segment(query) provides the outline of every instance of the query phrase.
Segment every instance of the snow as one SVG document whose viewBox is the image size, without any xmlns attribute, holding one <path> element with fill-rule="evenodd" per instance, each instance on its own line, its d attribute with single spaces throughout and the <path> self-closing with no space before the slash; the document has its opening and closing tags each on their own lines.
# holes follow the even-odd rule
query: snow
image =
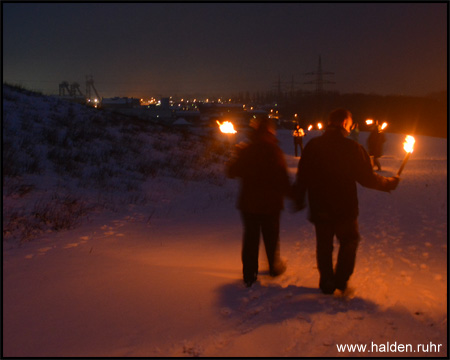
<svg viewBox="0 0 450 360">
<path fill-rule="evenodd" d="M 172 125 L 178 125 L 182 126 L 187 125 L 191 125 L 190 121 L 189 123 L 185 118 L 179 118 L 175 121 L 174 121 Z"/>
<path fill-rule="evenodd" d="M 414 152 L 404 170 L 398 189 L 389 194 L 359 187 L 361 243 L 358 252 L 355 272 L 349 283 L 354 292 L 349 296 L 321 294 L 318 288 L 318 274 L 315 261 L 315 239 L 313 226 L 306 219 L 306 212 L 292 213 L 287 202 L 281 220 L 281 253 L 288 263 L 288 271 L 278 278 L 269 278 L 267 263 L 261 243 L 259 281 L 249 289 L 242 286 L 240 253 L 242 225 L 235 206 L 238 182 L 224 178 L 220 164 L 214 170 L 218 181 L 180 179 L 164 174 L 147 178 L 143 185 L 146 201 L 129 204 L 118 202 L 109 207 L 97 208 L 87 215 L 87 219 L 70 230 L 44 233 L 33 241 L 18 243 L 11 240 L 3 242 L 3 357 L 152 357 L 169 356 L 236 357 L 259 356 L 267 357 L 406 356 L 447 356 L 447 140 L 417 135 Z M 405 154 L 401 147 L 405 135 L 388 133 L 385 154 L 381 159 L 384 176 L 394 176 Z M 279 130 L 278 135 L 293 180 L 297 165 L 290 130 Z M 367 345 L 366 352 L 339 352 L 337 346 L 346 344 Z M 413 352 L 393 352 L 393 343 L 414 345 Z M 37 101 L 32 107 L 46 119 L 51 110 Z M 13 206 L 13 199 L 3 194 L 4 209 Z M 80 186 L 79 195 L 92 196 L 90 191 Z M 43 173 L 39 179 L 46 182 L 54 177 Z M 16 119 L 12 105 L 8 108 L 10 119 Z M 361 131 L 360 140 L 363 145 L 368 134 Z M 417 343 L 427 345 L 415 352 Z M 306 136 L 305 141 L 319 133 L 313 132 Z M 371 344 L 377 345 L 379 350 L 389 352 L 376 352 Z"/>
</svg>

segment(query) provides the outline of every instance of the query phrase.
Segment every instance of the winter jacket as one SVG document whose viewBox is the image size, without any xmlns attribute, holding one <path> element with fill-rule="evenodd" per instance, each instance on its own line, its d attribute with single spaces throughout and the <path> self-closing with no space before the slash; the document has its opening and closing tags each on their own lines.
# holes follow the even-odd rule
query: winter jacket
<svg viewBox="0 0 450 360">
<path fill-rule="evenodd" d="M 312 222 L 350 220 L 357 219 L 358 213 L 357 182 L 365 187 L 388 192 L 396 187 L 398 183 L 398 178 L 389 178 L 378 175 L 373 170 L 369 155 L 361 145 L 354 141 L 345 137 L 343 128 L 329 126 L 322 136 L 311 139 L 306 146 L 302 157 L 299 162 L 295 183 L 293 187 L 293 195 L 298 209 L 304 208 L 306 192 L 308 194 L 309 208 L 309 217 Z"/>
<path fill-rule="evenodd" d="M 237 155 L 226 164 L 226 172 L 228 177 L 241 179 L 240 193 L 238 199 L 237 208 L 245 212 L 257 214 L 265 214 L 277 212 L 284 208 L 283 197 L 287 195 L 291 189 L 288 175 L 286 162 L 282 151 L 278 145 L 275 135 L 269 132 L 257 133 L 256 131 L 249 144 L 237 151 Z"/>
<path fill-rule="evenodd" d="M 376 127 L 374 130 L 372 130 L 368 138 L 367 142 L 369 155 L 373 156 L 376 158 L 381 157 L 383 154 L 383 145 L 385 141 L 385 137 L 384 133 L 379 131 Z"/>
</svg>

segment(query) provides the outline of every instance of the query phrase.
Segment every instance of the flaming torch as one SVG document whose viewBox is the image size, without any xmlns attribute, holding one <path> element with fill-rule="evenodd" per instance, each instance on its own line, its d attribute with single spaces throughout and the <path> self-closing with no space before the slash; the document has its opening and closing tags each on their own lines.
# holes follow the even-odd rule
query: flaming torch
<svg viewBox="0 0 450 360">
<path fill-rule="evenodd" d="M 322 128 L 322 123 L 319 122 L 317 125 L 318 129 L 321 130 Z"/>
<path fill-rule="evenodd" d="M 367 119 L 366 121 L 366 125 L 372 125 L 373 124 L 373 120 L 371 119 Z"/>
<path fill-rule="evenodd" d="M 309 125 L 308 127 L 308 131 L 312 131 L 311 130 L 313 127 L 313 125 Z"/>
<path fill-rule="evenodd" d="M 228 121 L 223 121 L 225 122 L 221 123 L 217 120 L 216 121 L 217 123 L 221 132 L 227 134 L 234 134 L 238 132 L 234 129 L 234 127 L 232 123 Z"/>
<path fill-rule="evenodd" d="M 225 135 L 225 139 L 224 143 L 227 148 L 228 146 L 229 151 L 231 151 L 236 140 L 236 136 L 234 135 L 238 132 L 234 129 L 233 123 L 229 121 L 225 121 L 221 124 L 217 119 L 216 121 L 219 126 L 221 133 Z"/>
<path fill-rule="evenodd" d="M 400 175 L 404 168 L 410 156 L 413 151 L 415 140 L 413 136 L 407 135 L 403 144 L 404 145 L 403 147 L 406 152 L 405 158 L 404 158 L 402 163 L 398 171 L 397 176 L 401 176 Z"/>
<path fill-rule="evenodd" d="M 381 130 L 384 130 L 387 126 L 388 125 L 385 121 L 381 126 Z"/>
</svg>

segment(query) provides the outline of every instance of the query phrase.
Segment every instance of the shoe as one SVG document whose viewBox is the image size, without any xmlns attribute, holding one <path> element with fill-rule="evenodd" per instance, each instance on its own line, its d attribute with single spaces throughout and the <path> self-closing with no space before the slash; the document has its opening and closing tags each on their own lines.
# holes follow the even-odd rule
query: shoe
<svg viewBox="0 0 450 360">
<path fill-rule="evenodd" d="M 257 272 L 249 272 L 251 273 L 244 274 L 244 278 L 243 279 L 246 286 L 247 287 L 251 287 L 254 282 L 256 282 L 257 278 Z"/>
<path fill-rule="evenodd" d="M 244 279 L 245 286 L 248 288 L 251 287 L 254 282 L 256 282 L 256 278 L 252 278 L 254 279 Z"/>
<path fill-rule="evenodd" d="M 333 294 L 336 288 L 334 281 L 330 280 L 327 280 L 319 285 L 320 288 L 323 293 L 329 295 Z"/>
<path fill-rule="evenodd" d="M 337 282 L 336 285 L 336 289 L 340 290 L 341 292 L 345 292 L 347 288 L 347 281 L 343 282 Z"/>
<path fill-rule="evenodd" d="M 269 275 L 273 277 L 276 277 L 284 273 L 285 272 L 287 267 L 285 262 L 281 261 L 279 261 L 276 266 L 275 266 L 269 271 Z"/>
</svg>

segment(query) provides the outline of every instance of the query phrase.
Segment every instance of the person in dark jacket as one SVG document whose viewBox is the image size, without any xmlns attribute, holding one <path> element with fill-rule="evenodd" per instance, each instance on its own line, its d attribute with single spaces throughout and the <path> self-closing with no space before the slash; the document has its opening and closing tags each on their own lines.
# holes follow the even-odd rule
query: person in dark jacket
<svg viewBox="0 0 450 360">
<path fill-rule="evenodd" d="M 249 143 L 243 146 L 238 147 L 235 155 L 226 165 L 227 176 L 231 178 L 240 178 L 241 184 L 237 207 L 240 211 L 243 225 L 242 261 L 243 265 L 243 276 L 245 284 L 249 287 L 257 280 L 260 233 L 262 234 L 269 265 L 269 275 L 274 276 L 280 275 L 285 271 L 286 267 L 280 257 L 279 240 L 280 213 L 283 208 L 283 198 L 290 192 L 290 184 L 284 154 L 278 145 L 275 135 L 275 126 L 270 119 L 264 118 L 252 124 L 256 127 L 249 137 Z"/>
<path fill-rule="evenodd" d="M 399 177 L 383 177 L 374 172 L 369 156 L 363 147 L 353 140 L 346 138 L 349 134 L 352 123 L 351 113 L 345 109 L 338 109 L 330 113 L 328 126 L 323 135 L 310 140 L 304 150 L 304 154 L 300 160 L 293 189 L 293 194 L 297 211 L 305 207 L 307 193 L 309 205 L 309 219 L 315 225 L 316 237 L 317 264 L 320 276 L 319 286 L 323 293 L 332 294 L 336 288 L 344 292 L 355 265 L 355 259 L 360 236 L 357 221 L 358 213 L 357 182 L 365 187 L 388 192 L 397 188 Z M 334 235 L 338 239 L 340 244 L 336 266 L 334 270 L 332 261 L 333 243 Z"/>
<path fill-rule="evenodd" d="M 305 135 L 305 133 L 303 129 L 298 125 L 297 124 L 296 128 L 293 133 L 294 147 L 295 153 L 295 157 L 298 157 L 298 153 L 297 148 L 300 147 L 300 153 L 302 156 L 303 150 L 303 138 Z"/>
<path fill-rule="evenodd" d="M 384 132 L 382 132 L 377 122 L 374 127 L 369 136 L 367 142 L 369 155 L 373 158 L 373 166 L 377 166 L 377 171 L 381 171 L 381 165 L 379 159 L 383 154 L 383 146 L 386 140 Z"/>
</svg>

